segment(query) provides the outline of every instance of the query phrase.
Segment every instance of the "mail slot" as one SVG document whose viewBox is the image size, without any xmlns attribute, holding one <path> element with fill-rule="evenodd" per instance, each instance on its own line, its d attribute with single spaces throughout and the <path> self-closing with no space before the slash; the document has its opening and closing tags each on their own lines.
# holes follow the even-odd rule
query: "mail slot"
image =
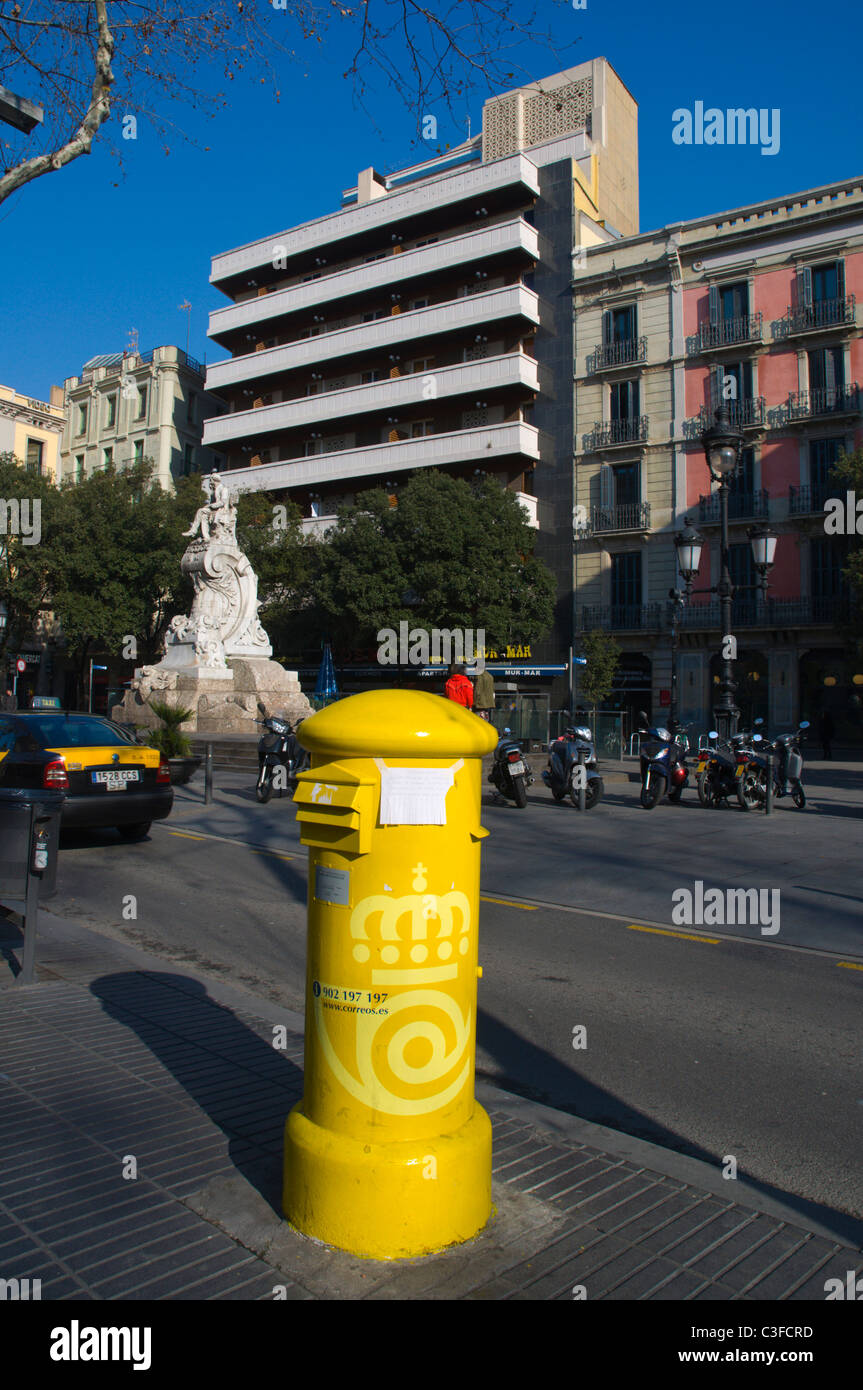
<svg viewBox="0 0 863 1390">
<path fill-rule="evenodd" d="M 376 691 L 349 697 L 303 721 L 297 736 L 311 754 L 311 767 L 299 776 L 295 800 L 302 841 L 309 849 L 305 1088 L 285 1127 L 284 1213 L 298 1230 L 343 1249 L 378 1258 L 417 1256 L 470 1238 L 487 1222 L 491 1208 L 491 1126 L 474 1096 L 480 848 L 481 758 L 496 746 L 495 729 L 464 708 L 426 692 Z"/>
</svg>

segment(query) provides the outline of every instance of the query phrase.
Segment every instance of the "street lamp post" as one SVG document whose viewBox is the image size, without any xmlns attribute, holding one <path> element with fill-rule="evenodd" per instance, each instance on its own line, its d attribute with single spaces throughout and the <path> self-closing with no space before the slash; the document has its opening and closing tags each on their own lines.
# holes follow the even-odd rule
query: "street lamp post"
<svg viewBox="0 0 863 1390">
<path fill-rule="evenodd" d="M 729 568 L 729 533 L 728 500 L 729 484 L 737 469 L 744 439 L 741 430 L 732 426 L 728 406 L 723 403 L 715 410 L 715 423 L 702 433 L 702 442 L 712 479 L 719 483 L 721 529 L 720 550 L 721 569 L 719 582 L 716 588 L 720 601 L 721 641 L 721 675 L 719 685 L 719 697 L 714 708 L 715 727 L 725 740 L 736 733 L 739 714 L 734 698 L 736 686 L 734 678 L 733 641 L 728 640 L 732 635 L 732 602 L 734 591 Z"/>
<path fill-rule="evenodd" d="M 684 582 L 684 591 L 674 587 L 669 592 L 672 608 L 672 652 L 670 720 L 673 732 L 677 727 L 679 711 L 678 704 L 678 666 L 679 626 L 683 609 L 687 604 L 692 591 L 692 584 L 700 566 L 703 538 L 693 529 L 690 517 L 684 517 L 684 530 L 676 535 L 674 540 L 678 571 Z"/>
</svg>

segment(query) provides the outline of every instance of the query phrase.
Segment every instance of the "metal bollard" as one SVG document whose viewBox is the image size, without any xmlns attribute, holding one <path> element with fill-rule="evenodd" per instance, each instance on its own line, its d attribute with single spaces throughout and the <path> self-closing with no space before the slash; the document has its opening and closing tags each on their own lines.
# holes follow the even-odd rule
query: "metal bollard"
<svg viewBox="0 0 863 1390">
<path fill-rule="evenodd" d="M 205 761 L 205 795 L 204 800 L 205 804 L 211 804 L 213 797 L 213 744 L 209 741 L 206 746 Z"/>
<path fill-rule="evenodd" d="M 766 789 L 765 814 L 770 815 L 773 810 L 774 788 L 774 756 L 772 751 L 768 751 L 766 757 Z"/>
<path fill-rule="evenodd" d="M 481 826 L 481 760 L 498 742 L 494 728 L 460 707 L 423 691 L 368 691 L 330 706 L 302 722 L 297 738 L 312 754 L 312 768 L 299 775 L 295 796 L 302 843 L 309 847 L 309 870 L 304 1097 L 289 1115 L 285 1130 L 283 1209 L 291 1225 L 307 1235 L 353 1253 L 381 1260 L 417 1256 L 468 1240 L 484 1226 L 491 1214 L 491 1127 L 474 1094 L 477 1004 L 480 843 L 487 833 Z"/>
<path fill-rule="evenodd" d="M 586 771 L 584 765 L 584 752 L 583 748 L 579 748 L 578 753 L 578 809 L 583 813 L 586 809 Z"/>
</svg>

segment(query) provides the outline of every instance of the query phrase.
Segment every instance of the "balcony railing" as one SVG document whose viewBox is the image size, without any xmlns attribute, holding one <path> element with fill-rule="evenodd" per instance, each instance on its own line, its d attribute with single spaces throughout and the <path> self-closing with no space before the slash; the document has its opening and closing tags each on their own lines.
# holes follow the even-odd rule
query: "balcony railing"
<svg viewBox="0 0 863 1390">
<path fill-rule="evenodd" d="M 861 395 L 859 386 L 856 382 L 851 384 L 820 388 L 804 392 L 793 393 L 789 396 L 786 408 L 788 421 L 798 421 L 838 414 L 850 414 L 859 413 L 861 409 Z"/>
<path fill-rule="evenodd" d="M 761 428 L 765 426 L 766 418 L 766 404 L 764 396 L 753 398 L 745 398 L 724 402 L 728 409 L 732 425 L 741 428 Z M 714 424 L 715 410 L 702 406 L 699 414 L 684 421 L 683 432 L 686 439 L 699 439 L 705 429 Z"/>
<path fill-rule="evenodd" d="M 809 626 L 840 626 L 849 620 L 852 602 L 846 597 L 806 597 L 760 601 L 748 595 L 732 602 L 732 620 L 736 627 L 791 628 Z M 582 606 L 577 615 L 578 629 L 585 632 L 596 629 L 621 631 L 670 632 L 671 605 L 667 602 L 655 602 L 643 605 Z M 679 612 L 679 626 L 690 630 L 721 631 L 721 613 L 719 600 L 706 602 L 692 602 Z"/>
<path fill-rule="evenodd" d="M 648 416 L 640 416 L 595 423 L 593 433 L 589 437 L 589 448 L 599 449 L 634 443 L 643 442 L 647 439 L 648 427 Z"/>
<path fill-rule="evenodd" d="M 791 515 L 809 515 L 822 513 L 825 509 L 825 503 L 828 498 L 836 496 L 838 492 L 838 484 L 831 485 L 825 482 L 813 485 L 789 486 L 789 511 Z"/>
<path fill-rule="evenodd" d="M 855 319 L 855 295 L 840 298 L 818 300 L 809 305 L 796 306 L 788 309 L 782 322 L 782 336 L 815 331 L 838 327 L 853 326 Z"/>
<path fill-rule="evenodd" d="M 716 323 L 704 323 L 700 325 L 697 333 L 687 339 L 687 355 L 692 356 L 703 352 L 728 346 L 762 340 L 763 324 L 761 311 L 751 315 L 728 318 Z"/>
<path fill-rule="evenodd" d="M 747 520 L 766 520 L 769 513 L 769 493 L 765 490 L 757 490 L 753 492 L 740 492 L 732 489 L 728 495 L 728 513 L 730 521 Z M 721 519 L 721 505 L 719 493 L 699 497 L 699 525 L 719 524 Z"/>
<path fill-rule="evenodd" d="M 650 525 L 650 504 L 645 502 L 637 502 L 603 507 L 593 507 L 590 532 L 599 533 L 633 530 L 647 530 Z"/>
<path fill-rule="evenodd" d="M 593 354 L 588 356 L 587 368 L 589 374 L 611 367 L 645 362 L 647 353 L 647 338 L 643 336 L 638 338 L 626 339 L 596 346 Z"/>
<path fill-rule="evenodd" d="M 579 630 L 587 632 L 595 629 L 640 631 L 645 630 L 658 630 L 665 626 L 664 615 L 665 605 L 658 603 L 643 605 L 584 606 L 580 608 L 578 618 Z"/>
</svg>

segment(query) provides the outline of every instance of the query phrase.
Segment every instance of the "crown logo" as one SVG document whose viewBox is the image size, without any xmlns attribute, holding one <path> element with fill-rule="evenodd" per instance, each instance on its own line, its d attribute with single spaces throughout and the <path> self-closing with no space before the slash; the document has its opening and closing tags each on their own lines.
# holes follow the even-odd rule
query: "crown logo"
<svg viewBox="0 0 863 1390">
<path fill-rule="evenodd" d="M 377 945 L 382 968 L 373 968 L 371 975 L 373 984 L 434 984 L 456 978 L 459 966 L 458 956 L 466 956 L 469 950 L 470 904 L 464 893 L 453 889 L 442 895 L 428 893 L 427 867 L 421 861 L 411 869 L 413 893 L 397 897 L 387 894 L 374 894 L 360 901 L 351 913 L 350 930 L 354 942 L 352 956 L 360 964 L 370 960 L 373 945 Z"/>
</svg>

